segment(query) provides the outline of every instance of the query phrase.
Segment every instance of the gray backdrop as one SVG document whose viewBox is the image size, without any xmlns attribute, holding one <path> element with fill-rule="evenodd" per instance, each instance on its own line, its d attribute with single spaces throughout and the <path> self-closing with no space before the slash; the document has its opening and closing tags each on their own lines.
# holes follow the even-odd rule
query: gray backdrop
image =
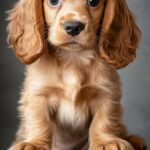
<svg viewBox="0 0 150 150">
<path fill-rule="evenodd" d="M 121 77 L 123 86 L 123 96 L 122 101 L 124 109 L 124 121 L 127 125 L 131 133 L 135 133 L 140 135 L 144 137 L 150 148 L 150 49 L 149 51 L 150 45 L 150 0 L 128 0 L 129 6 L 136 15 L 138 23 L 140 27 L 143 34 L 142 42 L 137 54 L 137 58 L 135 62 L 124 69 L 120 70 L 119 73 Z M 1 0 L 0 5 L 0 150 L 5 150 L 10 144 L 14 137 L 15 132 L 18 125 L 17 113 L 16 108 L 19 97 L 19 93 L 23 79 L 23 66 L 15 57 L 11 50 L 7 48 L 6 39 L 6 23 L 5 19 L 7 15 L 5 13 L 6 10 L 10 9 L 15 0 Z"/>
</svg>

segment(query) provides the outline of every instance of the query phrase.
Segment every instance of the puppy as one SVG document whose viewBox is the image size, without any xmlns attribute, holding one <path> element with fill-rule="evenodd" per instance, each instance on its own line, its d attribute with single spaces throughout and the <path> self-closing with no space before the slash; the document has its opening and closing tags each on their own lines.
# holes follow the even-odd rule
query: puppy
<svg viewBox="0 0 150 150">
<path fill-rule="evenodd" d="M 135 136 L 129 136 L 126 127 L 121 123 L 122 114 L 122 110 L 120 102 L 121 96 L 120 81 L 116 69 L 127 65 L 134 60 L 139 42 L 140 38 L 140 31 L 136 24 L 133 16 L 131 12 L 128 8 L 125 0 L 34 0 L 20 0 L 9 13 L 8 35 L 8 39 L 16 55 L 23 63 L 27 64 L 24 84 L 19 105 L 19 109 L 21 122 L 16 139 L 12 146 L 9 150 L 134 150 L 144 150 L 145 144 L 142 138 Z"/>
</svg>

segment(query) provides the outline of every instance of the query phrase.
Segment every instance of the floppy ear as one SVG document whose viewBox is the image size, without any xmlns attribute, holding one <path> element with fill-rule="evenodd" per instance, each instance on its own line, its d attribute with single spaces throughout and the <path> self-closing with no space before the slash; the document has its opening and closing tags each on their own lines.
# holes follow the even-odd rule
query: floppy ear
<svg viewBox="0 0 150 150">
<path fill-rule="evenodd" d="M 37 60 L 42 53 L 44 49 L 44 27 L 43 8 L 43 0 L 20 0 L 15 6 L 12 10 L 9 11 L 9 15 L 8 20 L 9 22 L 7 30 L 8 30 L 8 39 L 11 47 L 13 47 L 17 57 L 24 63 L 26 64 L 30 64 Z"/>
<path fill-rule="evenodd" d="M 136 50 L 138 47 L 141 35 L 141 33 L 135 22 L 134 18 L 130 10 L 129 9 L 125 0 L 106 0 L 105 4 L 104 17 L 102 22 L 101 35 L 100 33 L 99 44 L 99 49 L 101 57 L 108 63 L 112 65 L 117 68 L 119 68 L 123 67 L 127 65 L 135 59 L 136 54 Z"/>
</svg>

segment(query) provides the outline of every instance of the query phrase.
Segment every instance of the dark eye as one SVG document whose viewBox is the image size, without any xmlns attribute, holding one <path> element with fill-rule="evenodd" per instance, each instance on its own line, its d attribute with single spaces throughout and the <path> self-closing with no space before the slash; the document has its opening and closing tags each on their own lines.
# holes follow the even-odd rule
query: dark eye
<svg viewBox="0 0 150 150">
<path fill-rule="evenodd" d="M 88 5 L 92 6 L 90 7 L 95 7 L 99 4 L 99 0 L 88 0 Z"/>
<path fill-rule="evenodd" d="M 54 6 L 56 6 L 60 4 L 60 0 L 48 0 L 49 5 Z"/>
</svg>

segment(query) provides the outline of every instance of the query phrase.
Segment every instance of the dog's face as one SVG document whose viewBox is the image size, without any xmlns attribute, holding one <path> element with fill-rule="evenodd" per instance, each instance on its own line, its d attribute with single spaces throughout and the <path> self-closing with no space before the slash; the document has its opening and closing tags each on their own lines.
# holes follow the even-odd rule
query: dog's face
<svg viewBox="0 0 150 150">
<path fill-rule="evenodd" d="M 8 37 L 11 45 L 15 50 L 16 56 L 23 62 L 27 64 L 31 64 L 36 60 L 49 48 L 58 47 L 64 50 L 70 51 L 90 49 L 96 50 L 100 57 L 105 60 L 105 62 L 110 64 L 117 68 L 123 67 L 127 65 L 134 60 L 136 54 L 136 50 L 138 46 L 140 38 L 140 31 L 136 24 L 133 16 L 127 5 L 125 0 L 20 0 L 14 8 L 10 11 L 8 29 L 9 36 Z M 49 44 L 54 46 L 47 46 L 47 38 Z"/>
<path fill-rule="evenodd" d="M 97 34 L 102 14 L 103 14 L 104 5 L 104 1 L 102 0 L 50 0 L 44 0 L 44 12 L 45 18 L 48 28 L 48 41 L 53 45 L 59 47 L 64 50 L 74 51 L 95 48 L 97 45 Z"/>
</svg>

